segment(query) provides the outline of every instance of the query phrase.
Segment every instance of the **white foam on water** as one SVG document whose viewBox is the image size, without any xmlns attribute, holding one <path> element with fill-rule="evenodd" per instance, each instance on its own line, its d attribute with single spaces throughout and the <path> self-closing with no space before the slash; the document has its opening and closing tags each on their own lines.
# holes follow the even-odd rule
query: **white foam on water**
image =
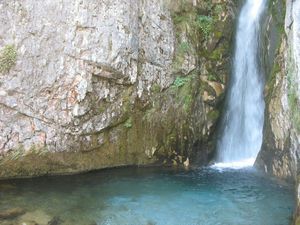
<svg viewBox="0 0 300 225">
<path fill-rule="evenodd" d="M 244 168 L 251 167 L 253 166 L 255 162 L 255 158 L 248 158 L 250 159 L 245 159 L 240 161 L 224 162 L 222 162 L 216 163 L 211 166 L 211 168 L 222 170 L 227 168 L 234 169 L 240 169 Z"/>
</svg>

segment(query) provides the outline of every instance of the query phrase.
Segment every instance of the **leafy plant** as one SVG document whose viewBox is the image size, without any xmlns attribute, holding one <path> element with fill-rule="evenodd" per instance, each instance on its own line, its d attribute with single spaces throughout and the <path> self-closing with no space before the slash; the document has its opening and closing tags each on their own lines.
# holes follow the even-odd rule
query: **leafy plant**
<svg viewBox="0 0 300 225">
<path fill-rule="evenodd" d="M 207 115 L 208 119 L 213 120 L 211 121 L 215 121 L 219 118 L 220 114 L 219 111 L 215 110 L 211 111 L 209 111 Z"/>
<path fill-rule="evenodd" d="M 130 118 L 128 119 L 127 119 L 124 125 L 124 127 L 130 129 L 128 128 L 132 128 L 133 124 L 132 126 L 132 119 Z"/>
<path fill-rule="evenodd" d="M 9 72 L 10 69 L 15 65 L 17 57 L 17 53 L 14 45 L 6 45 L 2 50 L 0 54 L 0 73 L 4 73 Z"/>
<path fill-rule="evenodd" d="M 158 93 L 162 90 L 161 89 L 160 85 L 155 83 L 155 84 L 152 85 L 151 90 L 153 93 Z"/>
<path fill-rule="evenodd" d="M 206 38 L 209 36 L 212 30 L 212 29 L 214 22 L 212 17 L 203 15 L 201 15 L 197 17 L 197 24 L 198 26 L 204 34 Z"/>
<path fill-rule="evenodd" d="M 173 87 L 177 87 L 178 88 L 184 86 L 189 80 L 189 78 L 185 77 L 177 77 L 174 82 L 173 85 Z"/>
<path fill-rule="evenodd" d="M 179 24 L 185 22 L 186 22 L 190 19 L 185 15 L 175 14 L 173 17 L 174 24 Z"/>
<path fill-rule="evenodd" d="M 219 4 L 215 6 L 215 11 L 217 15 L 221 15 L 223 12 L 224 11 L 222 5 Z"/>
<path fill-rule="evenodd" d="M 210 73 L 210 75 L 209 73 L 207 77 L 208 81 L 217 81 L 216 76 L 217 75 L 214 75 Z"/>
</svg>

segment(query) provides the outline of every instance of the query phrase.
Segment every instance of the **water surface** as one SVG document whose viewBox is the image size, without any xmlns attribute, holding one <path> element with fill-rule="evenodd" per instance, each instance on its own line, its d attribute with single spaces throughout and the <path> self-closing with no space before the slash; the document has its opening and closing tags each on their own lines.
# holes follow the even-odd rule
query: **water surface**
<svg viewBox="0 0 300 225">
<path fill-rule="evenodd" d="M 17 220 L 21 222 L 23 218 L 27 219 L 31 216 L 33 220 L 48 220 L 54 217 L 62 224 L 73 225 L 113 225 L 117 224 L 128 225 L 254 225 L 289 225 L 294 205 L 293 194 L 291 187 L 277 182 L 257 173 L 253 169 L 231 170 L 220 170 L 205 168 L 187 171 L 181 170 L 154 168 L 122 168 L 73 176 L 53 177 L 6 181 L 0 181 L 0 211 L 10 208 L 19 207 L 26 209 L 27 213 Z"/>
</svg>

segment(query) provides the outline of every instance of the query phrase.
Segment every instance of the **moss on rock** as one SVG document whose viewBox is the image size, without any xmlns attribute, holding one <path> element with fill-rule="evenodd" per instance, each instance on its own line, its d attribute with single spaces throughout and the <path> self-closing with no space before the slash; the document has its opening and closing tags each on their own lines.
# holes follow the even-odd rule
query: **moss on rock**
<svg viewBox="0 0 300 225">
<path fill-rule="evenodd" d="M 9 71 L 16 63 L 17 56 L 17 52 L 15 46 L 13 45 L 6 45 L 2 50 L 0 53 L 0 73 L 5 73 L 9 72 Z"/>
</svg>

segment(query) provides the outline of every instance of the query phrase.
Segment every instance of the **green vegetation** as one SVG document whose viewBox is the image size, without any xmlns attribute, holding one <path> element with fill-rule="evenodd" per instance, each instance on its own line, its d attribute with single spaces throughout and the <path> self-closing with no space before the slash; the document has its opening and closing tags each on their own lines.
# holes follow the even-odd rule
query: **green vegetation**
<svg viewBox="0 0 300 225">
<path fill-rule="evenodd" d="M 151 92 L 155 93 L 159 93 L 161 90 L 161 88 L 159 84 L 156 83 L 152 85 L 151 88 Z"/>
<path fill-rule="evenodd" d="M 176 50 L 173 62 L 173 69 L 177 72 L 182 69 L 182 65 L 186 62 L 187 56 L 196 57 L 196 58 L 201 57 L 211 60 L 219 61 L 223 59 L 224 54 L 227 53 L 229 48 L 228 44 L 229 38 L 227 41 L 223 38 L 225 30 L 224 31 L 225 22 L 220 18 L 226 10 L 226 6 L 223 4 L 216 4 L 208 1 L 204 1 L 195 6 L 188 3 L 182 4 L 180 10 L 172 11 L 172 18 L 174 25 L 176 37 Z M 211 38 L 214 40 L 221 40 L 215 48 L 211 45 L 205 44 L 198 44 Z M 226 33 L 231 31 L 226 31 Z"/>
<path fill-rule="evenodd" d="M 221 15 L 224 11 L 223 7 L 221 6 L 223 5 L 216 5 L 215 7 L 215 11 L 217 15 Z"/>
<path fill-rule="evenodd" d="M 185 77 L 177 77 L 174 82 L 172 86 L 173 87 L 179 88 L 185 85 L 190 79 L 191 78 Z"/>
<path fill-rule="evenodd" d="M 184 41 L 179 44 L 178 43 L 178 48 L 176 52 L 176 56 L 174 61 L 173 62 L 173 63 L 175 69 L 179 69 L 181 68 L 183 63 L 184 63 L 186 53 L 187 54 L 191 54 L 189 53 L 192 52 L 193 47 L 192 49 L 191 45 L 187 42 Z"/>
<path fill-rule="evenodd" d="M 190 94 L 188 94 L 184 96 L 183 101 L 183 108 L 185 112 L 187 112 L 191 110 L 191 108 L 193 101 L 193 96 Z"/>
<path fill-rule="evenodd" d="M 201 15 L 197 17 L 197 25 L 201 30 L 204 34 L 207 39 L 210 34 L 211 33 L 214 22 L 213 18 L 209 16 L 208 16 Z"/>
<path fill-rule="evenodd" d="M 195 95 L 194 91 L 198 88 L 197 75 L 196 73 L 192 73 L 185 77 L 182 77 L 178 76 L 175 80 L 171 88 L 172 93 L 176 96 L 175 98 L 177 104 L 182 106 L 185 114 L 191 111 L 195 99 Z"/>
<path fill-rule="evenodd" d="M 269 105 L 271 99 L 272 99 L 273 92 L 276 85 L 275 83 L 276 81 L 276 77 L 281 71 L 280 64 L 280 60 L 278 56 L 277 58 L 275 58 L 273 67 L 271 72 L 266 83 L 266 101 Z M 278 49 L 276 55 L 279 55 L 279 51 Z"/>
<path fill-rule="evenodd" d="M 299 110 L 300 106 L 297 94 L 295 89 L 293 87 L 290 91 L 289 89 L 288 98 L 288 100 L 291 112 L 292 117 L 292 121 L 296 129 L 300 132 L 300 115 Z"/>
<path fill-rule="evenodd" d="M 200 14 L 195 10 L 191 9 L 190 11 L 184 11 L 180 13 L 176 14 L 173 15 L 173 21 L 176 28 L 176 33 L 177 37 L 179 37 L 182 31 L 185 30 L 192 34 L 192 36 L 196 37 L 198 32 L 200 32 L 204 35 L 202 36 L 207 39 L 212 32 L 213 30 L 213 26 L 215 22 L 215 18 L 210 15 L 204 15 Z M 221 14 L 223 9 L 221 5 L 217 6 L 216 7 L 216 12 L 219 16 L 220 12 Z M 197 39 L 193 40 L 197 42 Z"/>
<path fill-rule="evenodd" d="M 300 114 L 299 112 L 300 104 L 297 93 L 298 89 L 297 88 L 297 83 L 295 80 L 295 66 L 293 61 L 291 60 L 289 61 L 287 78 L 288 84 L 288 101 L 290 109 L 290 113 L 292 122 L 297 131 L 300 132 Z M 289 53 L 291 56 L 291 49 Z"/>
<path fill-rule="evenodd" d="M 213 110 L 209 112 L 208 111 L 207 118 L 210 120 L 215 121 L 219 118 L 220 114 L 221 113 L 217 110 Z"/>
<path fill-rule="evenodd" d="M 286 9 L 285 4 L 285 2 L 281 0 L 272 0 L 274 1 L 269 1 L 268 10 L 271 15 L 272 13 L 272 19 L 274 20 L 276 27 L 277 31 L 283 34 L 285 33 L 284 29 L 285 13 Z"/>
<path fill-rule="evenodd" d="M 133 124 L 132 125 L 132 120 L 130 117 L 129 120 L 128 118 L 124 124 L 124 127 L 130 129 L 128 128 L 132 128 Z"/>
<path fill-rule="evenodd" d="M 297 94 L 297 90 L 295 86 L 295 83 L 291 76 L 288 75 L 288 87 L 289 85 L 288 94 L 288 101 L 290 109 L 291 116 L 292 122 L 297 130 L 299 133 L 300 131 L 300 112 L 299 114 L 300 103 Z"/>
<path fill-rule="evenodd" d="M 217 80 L 218 76 L 214 74 L 209 73 L 211 74 L 207 74 L 209 75 L 207 77 L 208 81 L 219 82 L 218 78 Z"/>
<path fill-rule="evenodd" d="M 180 54 L 181 53 L 185 53 L 190 51 L 191 49 L 191 48 L 188 42 L 182 42 L 181 44 L 180 42 L 179 49 Z"/>
<path fill-rule="evenodd" d="M 14 45 L 6 45 L 2 50 L 0 54 L 0 73 L 5 73 L 9 72 L 10 69 L 15 65 L 17 57 L 17 53 Z"/>
<path fill-rule="evenodd" d="M 178 24 L 182 23 L 187 22 L 189 21 L 189 17 L 185 16 L 187 15 L 182 15 L 176 14 L 175 16 L 174 14 L 173 20 L 174 24 Z"/>
</svg>

